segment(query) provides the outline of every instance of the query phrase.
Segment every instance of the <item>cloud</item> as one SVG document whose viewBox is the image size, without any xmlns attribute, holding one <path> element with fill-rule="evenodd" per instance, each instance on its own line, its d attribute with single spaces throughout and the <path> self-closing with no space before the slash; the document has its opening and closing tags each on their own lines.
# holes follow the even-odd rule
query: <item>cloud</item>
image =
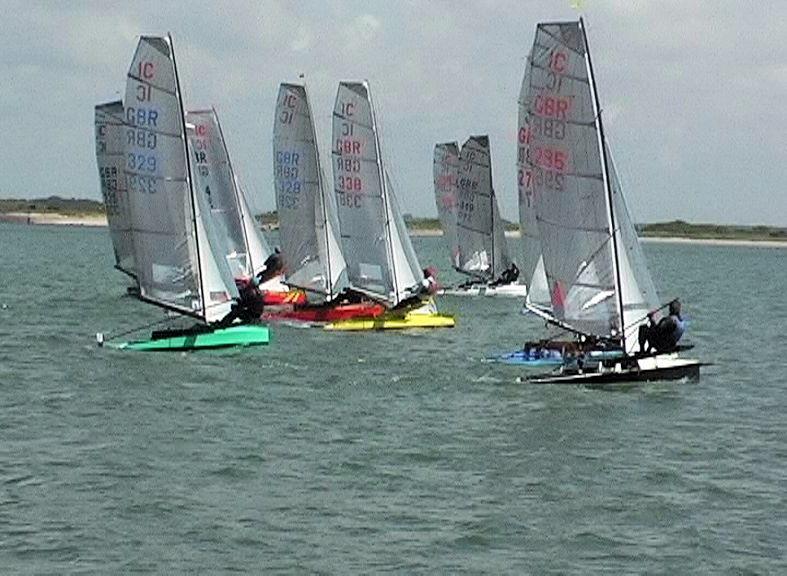
<svg viewBox="0 0 787 576">
<path fill-rule="evenodd" d="M 404 211 L 434 215 L 431 174 L 433 143 L 488 132 L 492 145 L 495 184 L 507 218 L 516 218 L 515 165 L 516 98 L 537 21 L 577 18 L 571 3 L 510 0 L 459 3 L 446 0 L 395 2 L 348 0 L 327 3 L 302 1 L 162 2 L 143 0 L 131 4 L 96 2 L 44 3 L 6 2 L 5 32 L 0 39 L 0 73 L 5 78 L 0 103 L 7 146 L 0 162 L 3 195 L 99 196 L 93 151 L 92 105 L 120 95 L 138 33 L 173 33 L 187 104 L 217 106 L 235 165 L 261 208 L 273 208 L 271 142 L 273 108 L 279 83 L 306 74 L 325 158 L 330 137 L 330 116 L 338 80 L 368 78 L 379 107 L 386 155 L 390 157 Z M 634 217 L 644 221 L 670 218 L 786 224 L 784 133 L 787 128 L 787 58 L 782 47 L 787 27 L 787 3 L 760 1 L 755 9 L 733 0 L 639 2 L 587 0 L 583 3 L 608 132 Z"/>
</svg>

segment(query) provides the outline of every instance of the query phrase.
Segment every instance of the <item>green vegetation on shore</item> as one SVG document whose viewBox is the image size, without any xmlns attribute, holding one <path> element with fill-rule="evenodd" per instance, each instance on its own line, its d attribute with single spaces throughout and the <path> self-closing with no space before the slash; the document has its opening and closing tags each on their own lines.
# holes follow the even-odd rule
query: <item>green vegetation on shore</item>
<svg viewBox="0 0 787 576">
<path fill-rule="evenodd" d="M 787 228 L 763 226 L 746 226 L 711 224 L 697 224 L 675 219 L 675 221 L 636 225 L 638 232 L 642 237 L 671 237 L 693 239 L 759 241 L 787 241 Z M 71 217 L 90 216 L 103 216 L 105 212 L 104 203 L 95 200 L 72 198 L 68 199 L 55 196 L 46 198 L 30 199 L 0 199 L 0 214 L 15 213 L 33 213 L 54 214 Z M 439 219 L 435 218 L 416 217 L 405 213 L 404 218 L 408 229 L 415 231 L 440 231 Z M 266 228 L 277 228 L 278 218 L 275 210 L 256 215 L 256 219 Z M 518 231 L 518 224 L 505 221 L 506 231 Z"/>
<path fill-rule="evenodd" d="M 707 224 L 694 224 L 679 220 L 675 221 L 637 225 L 640 236 L 647 237 L 676 237 L 694 239 L 765 241 L 787 241 L 787 228 L 782 228 L 763 226 L 746 226 Z"/>
<path fill-rule="evenodd" d="M 105 208 L 103 203 L 95 200 L 72 198 L 68 199 L 55 196 L 51 196 L 47 198 L 29 199 L 0 199 L 0 214 L 15 213 L 33 213 L 56 214 L 64 216 L 96 216 L 105 214 Z"/>
</svg>

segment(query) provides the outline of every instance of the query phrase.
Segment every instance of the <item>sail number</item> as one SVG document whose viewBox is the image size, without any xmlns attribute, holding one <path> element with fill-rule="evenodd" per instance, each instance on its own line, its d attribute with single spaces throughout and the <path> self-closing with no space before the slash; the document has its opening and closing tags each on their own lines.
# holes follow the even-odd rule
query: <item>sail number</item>
<svg viewBox="0 0 787 576">
<path fill-rule="evenodd" d="M 281 150 L 276 152 L 275 161 L 275 174 L 278 185 L 278 207 L 286 209 L 296 209 L 300 203 L 302 184 L 299 179 L 300 171 L 299 173 L 300 152 Z"/>
<path fill-rule="evenodd" d="M 104 193 L 104 201 L 106 208 L 109 213 L 114 215 L 119 213 L 118 201 L 117 197 L 118 193 L 118 171 L 116 166 L 99 167 L 100 180 L 102 185 L 102 190 Z"/>
</svg>

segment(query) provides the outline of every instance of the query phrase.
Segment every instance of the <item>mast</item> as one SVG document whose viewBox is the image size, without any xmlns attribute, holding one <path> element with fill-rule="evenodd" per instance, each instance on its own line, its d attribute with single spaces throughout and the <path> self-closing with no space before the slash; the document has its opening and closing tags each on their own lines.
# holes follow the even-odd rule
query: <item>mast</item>
<svg viewBox="0 0 787 576">
<path fill-rule="evenodd" d="M 191 176 L 191 162 L 190 153 L 188 148 L 186 123 L 181 90 L 171 34 L 167 32 L 167 39 L 171 52 L 174 72 L 177 96 L 179 104 L 181 125 L 182 125 L 183 141 L 184 150 L 186 158 L 186 180 L 188 184 L 191 200 L 191 204 L 192 222 L 194 226 L 194 234 L 196 250 L 197 265 L 199 277 L 200 297 L 203 309 L 202 319 L 207 322 L 206 318 L 207 302 L 205 296 L 203 276 L 199 245 L 199 236 L 196 218 L 196 197 Z"/>
<path fill-rule="evenodd" d="M 491 228 L 490 232 L 491 240 L 491 273 L 490 280 L 494 281 L 496 279 L 495 264 L 495 222 L 494 217 L 495 209 L 495 197 L 492 179 L 491 156 L 491 147 L 487 139 L 487 143 L 489 152 L 489 167 L 488 165 L 490 184 L 490 216 Z"/>
<path fill-rule="evenodd" d="M 249 248 L 249 238 L 243 218 L 243 205 L 240 198 L 241 191 L 238 186 L 234 171 L 221 126 L 215 107 L 211 106 L 211 111 L 218 128 L 219 134 L 225 154 L 232 183 L 238 212 L 238 216 L 246 250 L 247 266 L 249 272 L 252 277 L 254 269 L 251 252 Z"/>
<path fill-rule="evenodd" d="M 612 242 L 613 260 L 613 265 L 615 276 L 615 286 L 617 294 L 616 303 L 620 320 L 620 338 L 624 352 L 626 348 L 623 309 L 623 300 L 618 248 L 613 205 L 612 190 L 610 184 L 609 170 L 605 150 L 605 141 L 597 88 L 595 81 L 584 21 L 580 16 L 579 23 L 582 31 L 589 82 L 592 89 L 593 105 L 597 128 L 599 152 L 603 169 L 603 176 L 606 195 L 608 217 Z"/>
<path fill-rule="evenodd" d="M 387 246 L 393 281 L 395 306 L 399 304 L 398 287 L 396 276 L 396 268 L 390 222 L 391 221 L 389 212 L 387 183 L 382 165 L 382 158 L 380 149 L 379 136 L 377 128 L 377 122 L 375 109 L 368 83 L 365 79 L 364 84 L 370 105 L 375 146 L 377 159 L 378 173 L 380 180 L 382 197 L 385 213 L 386 220 Z"/>
<path fill-rule="evenodd" d="M 330 246 L 329 230 L 327 209 L 322 170 L 320 159 L 319 148 L 317 141 L 316 129 L 307 90 L 305 79 L 303 86 L 307 110 L 309 117 L 314 144 L 317 168 L 318 192 L 320 198 L 322 209 L 322 216 L 326 254 L 327 279 L 329 300 L 333 300 L 333 283 L 331 271 Z"/>
</svg>

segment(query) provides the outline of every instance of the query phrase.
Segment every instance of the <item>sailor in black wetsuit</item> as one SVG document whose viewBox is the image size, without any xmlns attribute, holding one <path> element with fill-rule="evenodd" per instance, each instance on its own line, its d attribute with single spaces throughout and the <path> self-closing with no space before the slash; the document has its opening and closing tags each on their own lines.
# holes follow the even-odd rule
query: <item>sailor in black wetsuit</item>
<svg viewBox="0 0 787 576">
<path fill-rule="evenodd" d="M 515 263 L 511 262 L 510 267 L 503 271 L 503 272 L 498 279 L 491 283 L 490 286 L 498 286 L 512 284 L 517 281 L 519 274 L 519 270 Z"/>
<path fill-rule="evenodd" d="M 259 320 L 264 308 L 262 295 L 258 287 L 263 273 L 251 278 L 246 277 L 236 279 L 235 282 L 239 295 L 237 301 L 232 304 L 231 311 L 216 324 L 221 328 L 228 327 L 238 318 L 243 323 L 247 323 Z"/>
<path fill-rule="evenodd" d="M 648 313 L 648 323 L 639 327 L 638 339 L 641 352 L 649 353 L 654 350 L 661 352 L 666 352 L 674 349 L 685 331 L 685 322 L 681 315 L 681 303 L 676 299 L 669 303 L 669 315 L 662 318 L 656 323 L 654 319 L 655 312 Z"/>
<path fill-rule="evenodd" d="M 264 261 L 264 270 L 257 275 L 258 283 L 261 284 L 266 282 L 281 273 L 283 269 L 283 263 L 280 251 L 278 247 L 276 247 L 273 253 Z"/>
</svg>

